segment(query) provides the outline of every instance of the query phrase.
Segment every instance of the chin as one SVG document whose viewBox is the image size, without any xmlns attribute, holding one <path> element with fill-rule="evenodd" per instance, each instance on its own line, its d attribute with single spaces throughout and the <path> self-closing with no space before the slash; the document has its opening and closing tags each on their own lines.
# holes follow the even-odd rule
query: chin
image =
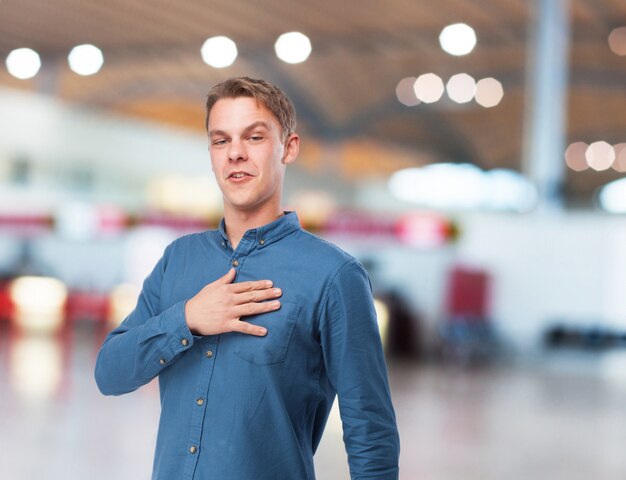
<svg viewBox="0 0 626 480">
<path fill-rule="evenodd" d="M 252 211 L 258 208 L 258 204 L 253 201 L 239 200 L 237 201 L 229 201 L 228 203 L 230 207 L 238 211 Z"/>
</svg>

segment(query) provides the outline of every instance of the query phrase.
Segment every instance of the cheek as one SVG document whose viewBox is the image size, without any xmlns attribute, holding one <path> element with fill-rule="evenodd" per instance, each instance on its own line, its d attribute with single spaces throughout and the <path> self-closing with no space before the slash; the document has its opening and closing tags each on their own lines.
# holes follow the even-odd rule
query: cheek
<svg viewBox="0 0 626 480">
<path fill-rule="evenodd" d="M 211 152 L 210 161 L 212 171 L 217 173 L 221 170 L 223 170 L 224 161 L 219 157 L 221 157 L 219 153 L 219 152 L 214 154 L 212 153 Z"/>
<path fill-rule="evenodd" d="M 285 149 L 283 145 L 281 144 L 277 146 L 275 150 L 275 154 L 276 158 L 280 158 L 281 163 L 281 165 L 283 161 L 285 156 Z"/>
</svg>

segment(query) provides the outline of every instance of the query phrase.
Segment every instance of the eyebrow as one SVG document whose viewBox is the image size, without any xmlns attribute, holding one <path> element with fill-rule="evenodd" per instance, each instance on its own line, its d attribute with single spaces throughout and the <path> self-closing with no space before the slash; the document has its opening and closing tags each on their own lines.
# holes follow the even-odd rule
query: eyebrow
<svg viewBox="0 0 626 480">
<path fill-rule="evenodd" d="M 269 126 L 266 122 L 262 121 L 257 121 L 244 128 L 243 133 L 244 135 L 258 128 L 263 128 L 269 130 Z M 209 137 L 220 136 L 229 136 L 224 130 L 214 129 L 209 131 Z"/>
</svg>

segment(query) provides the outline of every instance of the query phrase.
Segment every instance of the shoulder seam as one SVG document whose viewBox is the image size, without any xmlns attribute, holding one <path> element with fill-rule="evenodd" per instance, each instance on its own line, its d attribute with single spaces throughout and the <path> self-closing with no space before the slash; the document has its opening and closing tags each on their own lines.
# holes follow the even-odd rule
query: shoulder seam
<svg viewBox="0 0 626 480">
<path fill-rule="evenodd" d="M 307 235 L 313 239 L 318 241 L 322 243 L 328 247 L 339 253 L 352 259 L 356 260 L 354 256 L 347 252 L 337 245 L 308 231 L 301 228 L 302 233 Z"/>
</svg>

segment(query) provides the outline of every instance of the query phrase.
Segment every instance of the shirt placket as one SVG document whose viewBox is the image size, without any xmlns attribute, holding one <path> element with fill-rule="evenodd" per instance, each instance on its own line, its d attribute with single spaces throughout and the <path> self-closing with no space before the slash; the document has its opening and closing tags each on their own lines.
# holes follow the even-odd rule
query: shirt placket
<svg viewBox="0 0 626 480">
<path fill-rule="evenodd" d="M 201 342 L 202 352 L 202 360 L 199 374 L 199 378 L 190 407 L 192 411 L 190 429 L 190 435 L 188 441 L 188 459 L 185 467 L 184 478 L 193 478 L 194 473 L 200 456 L 201 443 L 203 431 L 204 419 L 206 412 L 207 398 L 210 387 L 215 365 L 218 355 L 219 335 L 205 337 Z"/>
<path fill-rule="evenodd" d="M 250 230 L 243 236 L 234 252 L 231 248 L 231 254 L 229 258 L 229 268 L 235 268 L 238 275 L 248 255 L 256 245 L 256 230 Z"/>
<path fill-rule="evenodd" d="M 209 395 L 212 376 L 218 357 L 218 348 L 220 335 L 206 337 L 202 340 L 203 358 L 198 385 L 194 393 L 191 418 L 190 435 L 188 441 L 188 459 L 185 466 L 184 477 L 192 479 L 198 462 L 200 458 L 203 429 L 206 412 L 207 399 Z M 239 243 L 236 249 L 232 250 L 227 242 L 222 240 L 222 247 L 230 251 L 228 268 L 234 267 L 238 273 L 242 267 L 247 256 L 256 247 L 256 230 L 251 230 L 246 233 Z"/>
</svg>

